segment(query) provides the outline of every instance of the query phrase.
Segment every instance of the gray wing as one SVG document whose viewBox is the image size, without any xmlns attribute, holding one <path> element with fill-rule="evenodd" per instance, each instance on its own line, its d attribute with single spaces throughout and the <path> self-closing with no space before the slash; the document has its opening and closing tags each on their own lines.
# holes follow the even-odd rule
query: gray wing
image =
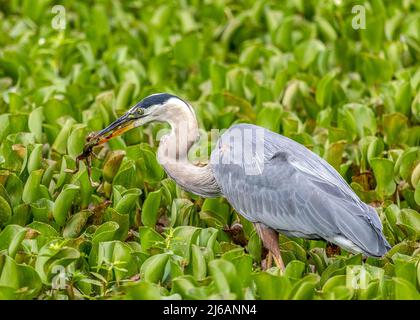
<svg viewBox="0 0 420 320">
<path fill-rule="evenodd" d="M 260 222 L 286 235 L 310 238 L 322 238 L 345 247 L 352 251 L 361 251 L 369 255 L 380 256 L 386 252 L 389 246 L 382 234 L 382 226 L 375 210 L 361 201 L 337 171 L 324 160 L 303 146 L 290 139 L 257 126 L 246 124 L 241 124 L 232 127 L 221 136 L 211 157 L 211 166 L 217 182 L 223 194 L 237 211 L 252 222 Z"/>
</svg>

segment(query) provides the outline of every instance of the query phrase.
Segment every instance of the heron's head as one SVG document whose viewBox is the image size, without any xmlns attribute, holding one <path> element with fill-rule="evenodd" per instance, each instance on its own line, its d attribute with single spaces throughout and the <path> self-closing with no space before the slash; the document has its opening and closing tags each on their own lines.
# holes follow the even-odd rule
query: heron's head
<svg viewBox="0 0 420 320">
<path fill-rule="evenodd" d="M 90 143 L 94 145 L 99 145 L 106 142 L 112 138 L 120 135 L 127 131 L 153 121 L 167 121 L 171 111 L 176 113 L 176 109 L 183 109 L 187 108 L 192 112 L 190 105 L 180 98 L 174 95 L 166 93 L 158 93 L 146 97 L 131 108 L 122 116 L 109 125 L 109 126 L 93 135 L 89 140 Z"/>
</svg>

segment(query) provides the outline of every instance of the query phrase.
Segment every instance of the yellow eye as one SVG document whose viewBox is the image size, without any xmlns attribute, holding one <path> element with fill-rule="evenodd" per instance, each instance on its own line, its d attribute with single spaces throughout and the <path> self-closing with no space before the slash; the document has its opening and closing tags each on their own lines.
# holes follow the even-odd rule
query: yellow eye
<svg viewBox="0 0 420 320">
<path fill-rule="evenodd" d="M 144 111 L 141 108 L 137 108 L 130 112 L 129 117 L 129 118 L 134 119 L 139 117 L 143 115 Z"/>
</svg>

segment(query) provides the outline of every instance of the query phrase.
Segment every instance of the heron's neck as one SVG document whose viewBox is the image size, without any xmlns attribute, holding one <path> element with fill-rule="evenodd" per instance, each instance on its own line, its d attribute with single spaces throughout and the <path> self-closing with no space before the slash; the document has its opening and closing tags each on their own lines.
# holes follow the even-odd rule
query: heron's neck
<svg viewBox="0 0 420 320">
<path fill-rule="evenodd" d="M 190 149 L 199 138 L 199 131 L 197 122 L 193 111 L 185 107 L 175 107 L 165 112 L 165 120 L 169 122 L 171 129 L 170 133 L 161 138 L 158 153 L 158 159 L 168 175 L 173 179 L 184 189 L 198 195 L 205 197 L 216 197 L 220 195 L 220 191 L 212 171 L 210 165 L 200 166 L 195 165 L 188 160 L 188 152 Z"/>
</svg>

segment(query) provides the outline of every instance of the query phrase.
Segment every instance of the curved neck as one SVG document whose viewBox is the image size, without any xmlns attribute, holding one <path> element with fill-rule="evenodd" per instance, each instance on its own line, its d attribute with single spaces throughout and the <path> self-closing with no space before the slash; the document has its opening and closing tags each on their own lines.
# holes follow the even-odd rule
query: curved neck
<svg viewBox="0 0 420 320">
<path fill-rule="evenodd" d="M 204 197 L 216 197 L 220 195 L 220 190 L 211 169 L 209 165 L 201 166 L 195 165 L 188 160 L 188 152 L 199 138 L 199 130 L 195 115 L 192 110 L 184 106 L 173 105 L 165 110 L 165 115 L 161 117 L 171 125 L 171 132 L 161 138 L 157 155 L 160 163 L 168 175 L 185 190 Z"/>
</svg>

